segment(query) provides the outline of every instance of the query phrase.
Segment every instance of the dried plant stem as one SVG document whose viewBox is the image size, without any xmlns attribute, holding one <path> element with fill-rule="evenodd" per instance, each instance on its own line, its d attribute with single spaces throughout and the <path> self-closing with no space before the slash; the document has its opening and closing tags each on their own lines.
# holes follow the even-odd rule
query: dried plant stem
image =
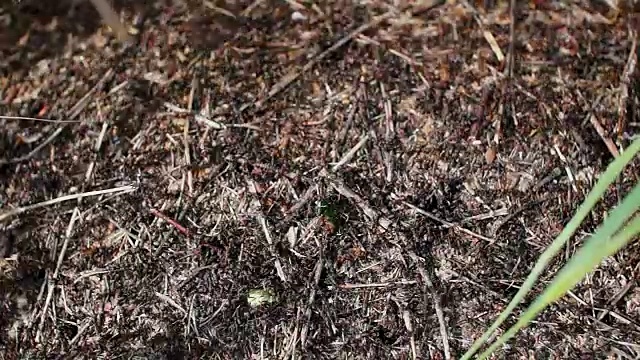
<svg viewBox="0 0 640 360">
<path fill-rule="evenodd" d="M 93 191 L 77 194 L 66 195 L 53 199 L 30 205 L 9 210 L 0 214 L 0 222 L 13 216 L 21 214 L 28 211 L 56 204 L 85 197 L 95 196 L 114 193 L 124 194 L 135 190 L 136 188 L 129 185 L 109 189 Z"/>
<path fill-rule="evenodd" d="M 114 32 L 118 35 L 119 39 L 128 43 L 131 39 L 125 26 L 120 20 L 117 14 L 110 4 L 105 0 L 90 0 L 106 24 L 112 28 Z"/>
</svg>

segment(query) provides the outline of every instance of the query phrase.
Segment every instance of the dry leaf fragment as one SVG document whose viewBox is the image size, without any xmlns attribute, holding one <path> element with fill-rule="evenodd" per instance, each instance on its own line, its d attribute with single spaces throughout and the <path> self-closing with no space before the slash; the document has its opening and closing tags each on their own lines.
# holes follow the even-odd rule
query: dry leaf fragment
<svg viewBox="0 0 640 360">
<path fill-rule="evenodd" d="M 487 163 L 488 164 L 492 164 L 496 157 L 496 150 L 492 147 L 490 146 L 487 150 L 485 154 L 485 159 Z"/>
</svg>

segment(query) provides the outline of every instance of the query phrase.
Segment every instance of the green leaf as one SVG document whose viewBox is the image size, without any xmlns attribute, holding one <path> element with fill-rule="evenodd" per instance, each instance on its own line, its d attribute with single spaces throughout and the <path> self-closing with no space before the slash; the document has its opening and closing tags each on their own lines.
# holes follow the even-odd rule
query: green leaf
<svg viewBox="0 0 640 360">
<path fill-rule="evenodd" d="M 512 300 L 491 326 L 471 347 L 463 356 L 461 360 L 467 360 L 472 357 L 495 331 L 508 317 L 530 291 L 542 272 L 575 232 L 586 217 L 607 189 L 610 184 L 615 180 L 625 167 L 634 157 L 640 149 L 640 139 L 636 139 L 616 160 L 611 163 L 595 185 L 574 216 L 561 233 L 543 253 L 533 268 L 530 274 L 520 288 Z"/>
<path fill-rule="evenodd" d="M 584 247 L 580 249 L 565 267 L 559 273 L 547 289 L 541 294 L 512 327 L 485 351 L 477 359 L 485 359 L 501 345 L 514 336 L 516 332 L 528 324 L 543 310 L 551 303 L 556 301 L 583 279 L 586 274 L 591 271 L 605 258 L 616 253 L 640 233 L 640 215 L 637 215 L 619 234 L 612 238 L 593 236 Z M 640 185 L 637 185 L 635 203 L 636 209 L 640 200 Z"/>
</svg>

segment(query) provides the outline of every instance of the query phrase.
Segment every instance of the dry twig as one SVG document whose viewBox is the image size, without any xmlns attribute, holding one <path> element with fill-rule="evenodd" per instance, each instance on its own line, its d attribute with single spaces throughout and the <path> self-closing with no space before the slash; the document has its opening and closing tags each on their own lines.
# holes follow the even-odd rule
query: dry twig
<svg viewBox="0 0 640 360">
<path fill-rule="evenodd" d="M 438 217 L 414 205 L 407 202 L 403 202 L 406 206 L 411 208 L 420 214 L 438 222 L 446 228 L 454 228 L 454 229 L 472 236 L 490 243 L 494 243 L 495 240 L 484 236 L 467 229 L 458 225 L 454 223 L 449 222 Z"/>
<path fill-rule="evenodd" d="M 158 210 L 156 209 L 151 209 L 150 212 L 154 215 L 160 218 L 168 223 L 186 236 L 190 236 L 190 231 L 176 221 L 170 218 Z"/>
<path fill-rule="evenodd" d="M 629 86 L 631 82 L 631 79 L 635 71 L 637 63 L 637 31 L 634 29 L 630 29 L 629 34 L 632 39 L 631 47 L 629 51 L 629 55 L 620 81 L 620 96 L 618 104 L 618 120 L 616 128 L 619 137 L 625 130 L 627 119 L 627 102 L 629 94 Z"/>
<path fill-rule="evenodd" d="M 596 117 L 593 113 L 588 115 L 590 122 L 595 129 L 598 134 L 605 144 L 612 155 L 616 158 L 620 155 L 614 143 L 606 134 L 605 130 L 600 123 Z"/>
<path fill-rule="evenodd" d="M 0 222 L 11 217 L 17 215 L 36 209 L 53 205 L 67 201 L 88 197 L 116 193 L 119 195 L 125 194 L 136 190 L 136 188 L 130 185 L 109 189 L 93 191 L 83 193 L 67 195 L 38 203 L 10 210 L 0 214 Z"/>
<path fill-rule="evenodd" d="M 418 271 L 425 284 L 425 297 L 427 292 L 431 295 L 433 301 L 437 319 L 439 323 L 439 327 L 442 338 L 444 355 L 446 360 L 450 360 L 451 358 L 450 346 L 449 345 L 447 327 L 439 298 L 437 294 L 433 283 L 429 275 L 420 264 L 420 258 L 413 252 L 409 252 L 409 255 L 417 264 Z"/>
</svg>

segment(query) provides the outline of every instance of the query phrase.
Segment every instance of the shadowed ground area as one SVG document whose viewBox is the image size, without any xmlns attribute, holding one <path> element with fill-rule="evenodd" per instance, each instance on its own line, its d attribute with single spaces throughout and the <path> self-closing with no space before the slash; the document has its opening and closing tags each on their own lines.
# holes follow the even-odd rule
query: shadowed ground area
<svg viewBox="0 0 640 360">
<path fill-rule="evenodd" d="M 457 359 L 507 305 L 545 247 L 559 234 L 608 163 L 638 131 L 635 23 L 586 1 L 519 1 L 516 10 L 499 1 L 213 1 L 119 2 L 115 7 L 130 25 L 137 42 L 126 47 L 116 41 L 87 3 L 60 10 L 3 9 L 0 72 L 0 239 L 0 347 L 6 359 L 41 358 L 59 353 L 61 358 L 378 359 Z M 636 242 L 602 265 L 496 354 L 495 359 L 634 359 L 640 357 L 640 250 Z M 536 295 L 638 179 L 639 162 L 633 162 L 536 287 Z M 20 209 L 49 200 L 43 207 Z"/>
</svg>

